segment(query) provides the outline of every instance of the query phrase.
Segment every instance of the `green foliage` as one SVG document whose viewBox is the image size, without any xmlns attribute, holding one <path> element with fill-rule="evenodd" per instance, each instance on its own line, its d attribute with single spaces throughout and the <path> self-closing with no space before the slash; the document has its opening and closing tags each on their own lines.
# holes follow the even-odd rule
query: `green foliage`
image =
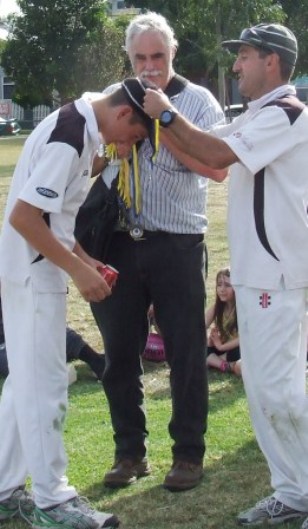
<svg viewBox="0 0 308 529">
<path fill-rule="evenodd" d="M 4 50 L 6 46 L 6 41 L 2 40 L 0 40 L 0 60 L 1 62 L 1 57 Z"/>
<path fill-rule="evenodd" d="M 288 26 L 295 34 L 298 40 L 299 48 L 299 53 L 295 76 L 300 75 L 307 74 L 308 70 L 308 34 L 307 30 L 308 24 L 308 4 L 306 0 L 285 0 L 280 0 L 282 7 L 287 15 L 286 22 Z"/>
<path fill-rule="evenodd" d="M 116 26 L 111 20 L 109 22 L 99 27 L 92 35 L 92 40 L 82 48 L 80 55 L 75 65 L 76 82 L 80 94 L 85 91 L 100 91 L 110 84 L 118 81 L 127 75 L 126 62 L 126 54 L 122 48 L 124 37 L 122 28 Z"/>
<path fill-rule="evenodd" d="M 15 80 L 16 86 L 14 100 L 24 106 L 28 105 L 33 106 L 38 103 L 52 103 L 55 92 L 58 93 L 61 103 L 79 96 L 84 89 L 93 87 L 100 90 L 103 79 L 109 81 L 109 76 L 121 76 L 123 69 L 123 58 L 121 61 L 121 39 L 120 30 L 116 29 L 107 19 L 104 0 L 58 0 L 18 0 L 23 15 L 12 17 L 13 31 L 2 56 L 2 64 L 7 73 Z"/>
</svg>

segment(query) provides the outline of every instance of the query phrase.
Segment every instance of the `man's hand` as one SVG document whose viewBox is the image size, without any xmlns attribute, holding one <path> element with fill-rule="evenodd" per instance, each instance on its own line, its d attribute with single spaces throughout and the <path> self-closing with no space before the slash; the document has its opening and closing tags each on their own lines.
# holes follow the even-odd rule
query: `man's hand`
<svg viewBox="0 0 308 529">
<path fill-rule="evenodd" d="M 157 120 L 160 116 L 162 111 L 173 108 L 171 103 L 167 95 L 159 89 L 160 90 L 153 90 L 149 88 L 146 91 L 144 98 L 144 111 L 152 118 Z"/>
</svg>

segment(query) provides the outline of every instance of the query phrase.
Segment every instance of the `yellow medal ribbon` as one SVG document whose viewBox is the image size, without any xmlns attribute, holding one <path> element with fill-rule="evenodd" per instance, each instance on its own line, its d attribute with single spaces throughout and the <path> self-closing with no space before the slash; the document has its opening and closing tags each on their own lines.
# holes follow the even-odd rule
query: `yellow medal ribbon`
<svg viewBox="0 0 308 529">
<path fill-rule="evenodd" d="M 118 189 L 120 197 L 121 197 L 127 209 L 131 207 L 130 182 L 130 169 L 128 160 L 125 158 L 123 159 L 122 159 L 119 171 Z"/>
<path fill-rule="evenodd" d="M 134 199 L 134 208 L 136 216 L 140 214 L 142 207 L 142 198 L 140 180 L 138 160 L 138 153 L 136 145 L 135 143 L 132 148 L 132 158 L 133 180 L 133 193 L 131 194 L 130 175 L 130 167 L 128 159 L 122 159 L 119 171 L 118 192 L 124 203 L 127 208 L 131 208 L 132 202 L 132 194 Z M 152 162 L 155 161 L 159 147 L 159 119 L 154 119 L 154 152 L 152 158 Z M 117 158 L 117 152 L 115 144 L 110 144 L 105 147 L 105 155 L 111 162 Z"/>
<path fill-rule="evenodd" d="M 134 189 L 134 202 L 135 212 L 138 216 L 139 215 L 141 211 L 141 201 L 142 203 L 141 194 L 141 190 L 139 173 L 138 160 L 138 155 L 136 145 L 134 144 L 132 148 L 133 167 Z"/>
<path fill-rule="evenodd" d="M 113 143 L 110 144 L 105 146 L 105 155 L 106 159 L 112 162 L 116 159 L 117 159 L 117 149 L 115 144 Z"/>
<path fill-rule="evenodd" d="M 157 120 L 156 118 L 154 121 L 154 152 L 152 157 L 152 161 L 155 161 L 158 151 L 159 147 L 159 127 L 160 127 L 158 118 Z"/>
</svg>

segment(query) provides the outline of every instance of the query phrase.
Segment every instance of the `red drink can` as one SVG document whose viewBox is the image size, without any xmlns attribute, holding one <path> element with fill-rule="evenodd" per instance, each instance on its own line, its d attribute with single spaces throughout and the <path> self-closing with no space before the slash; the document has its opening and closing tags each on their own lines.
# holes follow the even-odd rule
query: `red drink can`
<svg viewBox="0 0 308 529">
<path fill-rule="evenodd" d="M 115 268 L 110 265 L 105 265 L 101 267 L 98 267 L 98 270 L 107 283 L 111 288 L 115 285 L 119 273 Z"/>
</svg>

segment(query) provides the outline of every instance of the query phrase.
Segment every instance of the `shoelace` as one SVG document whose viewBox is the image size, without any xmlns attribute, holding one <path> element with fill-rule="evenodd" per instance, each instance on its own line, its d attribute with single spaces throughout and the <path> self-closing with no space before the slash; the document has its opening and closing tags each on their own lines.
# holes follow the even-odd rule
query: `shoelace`
<svg viewBox="0 0 308 529">
<path fill-rule="evenodd" d="M 284 510 L 290 509 L 281 502 L 275 498 L 273 497 L 269 497 L 257 503 L 257 507 L 265 510 L 270 517 L 272 517 L 280 515 Z"/>
<path fill-rule="evenodd" d="M 28 524 L 32 526 L 32 523 L 34 519 L 34 512 L 35 506 L 32 495 L 29 493 L 23 490 L 19 495 L 18 502 L 18 508 L 20 517 L 24 519 Z"/>
<path fill-rule="evenodd" d="M 89 501 L 86 497 L 82 497 L 78 496 L 72 500 L 72 504 L 78 508 L 79 508 L 82 513 L 91 516 L 95 514 L 95 509 L 93 509 L 90 505 Z"/>
</svg>

